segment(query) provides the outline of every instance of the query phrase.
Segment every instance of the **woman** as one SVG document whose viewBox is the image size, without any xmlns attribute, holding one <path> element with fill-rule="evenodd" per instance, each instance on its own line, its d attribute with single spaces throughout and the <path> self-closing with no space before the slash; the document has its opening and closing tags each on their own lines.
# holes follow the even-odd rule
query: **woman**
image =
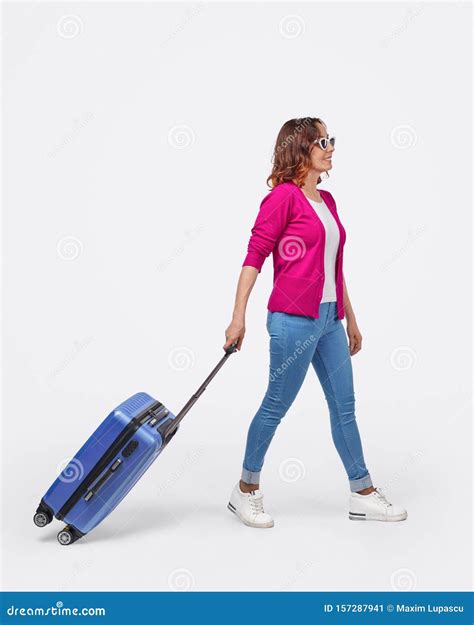
<svg viewBox="0 0 474 625">
<path fill-rule="evenodd" d="M 406 510 L 389 502 L 380 488 L 374 487 L 365 463 L 354 410 L 355 403 L 351 357 L 361 350 L 362 340 L 350 302 L 343 274 L 343 251 L 346 233 L 339 219 L 334 199 L 328 191 L 319 190 L 317 186 L 332 167 L 335 138 L 328 135 L 326 125 L 318 118 L 305 117 L 287 121 L 279 131 L 272 161 L 271 190 L 262 200 L 249 242 L 238 283 L 232 321 L 226 330 L 224 349 L 236 342 L 240 351 L 245 332 L 245 312 L 249 296 L 265 259 L 273 252 L 274 283 L 267 307 L 267 328 L 270 338 L 270 367 L 268 388 L 262 402 L 249 427 L 240 481 L 233 487 L 228 507 L 246 525 L 260 528 L 273 527 L 274 519 L 263 509 L 263 494 L 259 486 L 261 470 L 266 452 L 280 422 L 296 397 L 311 363 L 320 381 L 329 407 L 332 437 L 347 474 L 350 488 L 349 518 L 356 520 L 400 521 L 407 518 Z M 345 316 L 347 321 L 348 346 L 341 320 Z"/>
</svg>

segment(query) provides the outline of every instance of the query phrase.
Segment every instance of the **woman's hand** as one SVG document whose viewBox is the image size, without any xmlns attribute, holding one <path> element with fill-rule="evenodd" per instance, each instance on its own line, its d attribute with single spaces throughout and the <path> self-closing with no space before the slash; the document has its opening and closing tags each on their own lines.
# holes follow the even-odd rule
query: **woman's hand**
<svg viewBox="0 0 474 625">
<path fill-rule="evenodd" d="M 359 330 L 355 319 L 352 319 L 347 322 L 347 327 L 346 329 L 349 340 L 349 350 L 351 356 L 356 354 L 361 349 L 362 345 L 362 336 Z"/>
<path fill-rule="evenodd" d="M 232 318 L 232 321 L 228 327 L 225 332 L 226 341 L 223 347 L 225 351 L 232 343 L 237 342 L 237 350 L 240 350 L 243 340 L 245 333 L 245 319 L 242 317 Z"/>
</svg>

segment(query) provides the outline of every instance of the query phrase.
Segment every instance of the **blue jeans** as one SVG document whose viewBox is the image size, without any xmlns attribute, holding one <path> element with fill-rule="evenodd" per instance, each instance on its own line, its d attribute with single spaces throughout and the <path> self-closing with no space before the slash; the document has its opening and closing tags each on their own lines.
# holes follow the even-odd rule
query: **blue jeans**
<svg viewBox="0 0 474 625">
<path fill-rule="evenodd" d="M 247 483 L 258 484 L 265 455 L 278 426 L 293 402 L 302 384 L 311 363 L 321 383 L 329 409 L 332 438 L 347 474 L 351 491 L 355 492 L 373 485 L 364 461 L 360 437 L 356 421 L 352 366 L 347 337 L 342 321 L 337 317 L 336 301 L 320 303 L 318 319 L 307 316 L 268 311 L 267 328 L 270 338 L 270 366 L 268 387 L 262 402 L 249 427 L 241 479 Z"/>
</svg>

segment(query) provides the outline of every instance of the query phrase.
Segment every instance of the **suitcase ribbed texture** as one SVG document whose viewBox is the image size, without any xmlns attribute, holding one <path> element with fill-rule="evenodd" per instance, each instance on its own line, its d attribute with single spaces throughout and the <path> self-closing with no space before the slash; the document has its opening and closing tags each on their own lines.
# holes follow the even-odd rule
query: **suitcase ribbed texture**
<svg viewBox="0 0 474 625">
<path fill-rule="evenodd" d="M 129 398 L 120 404 L 116 409 L 116 411 L 120 411 L 130 418 L 132 418 L 154 399 L 148 394 L 144 392 L 139 392 Z"/>
</svg>

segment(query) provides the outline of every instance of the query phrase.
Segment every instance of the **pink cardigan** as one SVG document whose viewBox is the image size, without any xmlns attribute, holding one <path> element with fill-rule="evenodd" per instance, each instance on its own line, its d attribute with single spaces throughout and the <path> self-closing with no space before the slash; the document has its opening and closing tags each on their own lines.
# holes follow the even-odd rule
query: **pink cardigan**
<svg viewBox="0 0 474 625">
<path fill-rule="evenodd" d="M 250 265 L 261 271 L 262 265 L 269 254 L 273 251 L 273 265 L 274 269 L 273 288 L 266 308 L 273 312 L 278 311 L 315 318 L 319 318 L 319 309 L 325 277 L 324 267 L 325 229 L 323 224 L 301 189 L 292 181 L 281 183 L 269 191 L 262 201 L 248 244 L 248 250 L 242 266 Z M 340 238 L 336 262 L 336 284 L 337 314 L 339 319 L 344 319 L 343 284 L 343 250 L 346 237 L 345 229 L 339 219 L 334 199 L 329 191 L 318 190 L 332 214 L 339 228 Z"/>
</svg>

